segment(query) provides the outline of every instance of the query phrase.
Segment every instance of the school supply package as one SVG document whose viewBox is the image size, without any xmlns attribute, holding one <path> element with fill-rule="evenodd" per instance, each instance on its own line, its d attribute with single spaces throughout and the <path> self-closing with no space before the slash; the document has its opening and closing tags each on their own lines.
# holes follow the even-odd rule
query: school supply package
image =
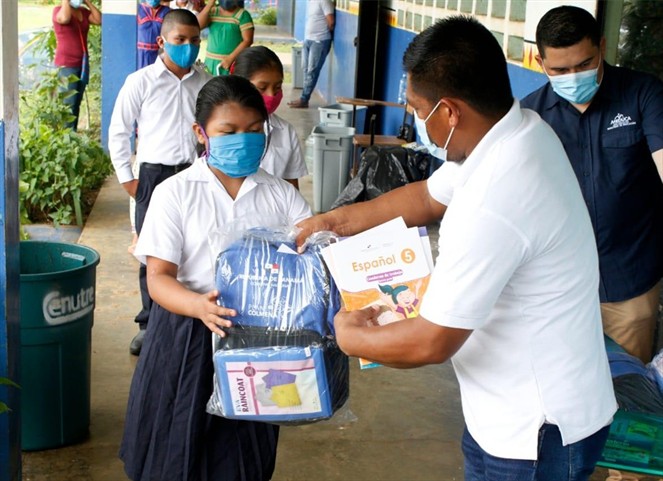
<svg viewBox="0 0 663 481">
<path fill-rule="evenodd" d="M 339 293 L 322 259 L 320 251 L 327 241 L 313 242 L 303 254 L 297 254 L 293 235 L 280 228 L 254 228 L 247 230 L 221 250 L 216 258 L 215 281 L 219 294 L 218 304 L 238 311 L 225 338 L 214 337 L 213 361 L 215 370 L 214 392 L 207 407 L 208 412 L 228 418 L 286 424 L 303 424 L 330 418 L 347 400 L 349 393 L 349 370 L 347 357 L 339 349 L 334 339 L 333 318 L 340 307 Z"/>
<path fill-rule="evenodd" d="M 433 265 L 430 242 L 425 228 L 407 228 L 403 219 L 400 217 L 381 225 L 323 248 L 322 255 L 340 291 L 344 306 L 348 311 L 374 306 L 379 308 L 377 319 L 379 324 L 383 325 L 418 315 L 420 301 L 427 287 Z M 361 369 L 377 367 L 378 363 L 359 359 Z"/>
</svg>

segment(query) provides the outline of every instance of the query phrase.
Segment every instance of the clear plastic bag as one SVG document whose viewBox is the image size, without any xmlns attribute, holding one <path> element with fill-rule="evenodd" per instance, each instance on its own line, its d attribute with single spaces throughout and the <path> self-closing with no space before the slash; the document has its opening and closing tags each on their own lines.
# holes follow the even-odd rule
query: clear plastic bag
<svg viewBox="0 0 663 481">
<path fill-rule="evenodd" d="M 334 338 L 333 317 L 340 308 L 340 296 L 319 252 L 330 240 L 327 234 L 311 240 L 304 254 L 297 254 L 294 241 L 296 229 L 277 221 L 268 227 L 228 229 L 210 236 L 211 245 L 219 248 L 215 266 L 215 284 L 220 293 L 218 304 L 238 311 L 225 338 L 213 336 L 214 390 L 207 407 L 208 412 L 228 418 L 286 424 L 303 424 L 328 419 L 344 405 L 349 395 L 349 370 L 347 356 L 340 351 Z"/>
</svg>

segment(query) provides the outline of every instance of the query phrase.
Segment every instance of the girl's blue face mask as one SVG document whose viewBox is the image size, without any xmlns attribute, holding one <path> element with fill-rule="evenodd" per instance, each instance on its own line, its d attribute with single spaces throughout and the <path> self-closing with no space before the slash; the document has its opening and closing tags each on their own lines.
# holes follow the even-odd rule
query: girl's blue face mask
<svg viewBox="0 0 663 481">
<path fill-rule="evenodd" d="M 189 43 L 185 44 L 172 44 L 164 41 L 164 49 L 169 58 L 178 66 L 185 69 L 190 68 L 195 62 L 199 53 L 200 46 Z"/>
<path fill-rule="evenodd" d="M 230 177 L 237 178 L 246 177 L 257 172 L 265 150 L 266 142 L 266 137 L 264 133 L 241 133 L 224 135 L 209 137 L 202 131 L 208 142 L 207 163 L 212 167 L 220 171 Z"/>
<path fill-rule="evenodd" d="M 153 8 L 156 8 L 160 6 L 161 2 L 161 0 L 146 0 L 146 3 Z"/>
</svg>

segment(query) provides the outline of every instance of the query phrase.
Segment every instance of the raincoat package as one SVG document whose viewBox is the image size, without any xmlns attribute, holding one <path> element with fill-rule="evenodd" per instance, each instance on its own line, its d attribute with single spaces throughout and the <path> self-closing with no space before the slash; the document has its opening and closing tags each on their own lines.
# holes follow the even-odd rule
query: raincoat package
<svg viewBox="0 0 663 481">
<path fill-rule="evenodd" d="M 218 304 L 238 311 L 225 338 L 215 336 L 213 360 L 215 372 L 214 391 L 208 406 L 208 412 L 228 418 L 268 422 L 279 424 L 300 424 L 329 419 L 347 400 L 349 392 L 348 360 L 335 343 L 332 319 L 341 307 L 339 293 L 322 259 L 320 248 L 329 244 L 328 240 L 313 242 L 303 254 L 297 254 L 293 236 L 282 229 L 254 228 L 243 231 L 240 235 L 231 235 L 216 257 L 215 283 L 219 293 Z"/>
</svg>

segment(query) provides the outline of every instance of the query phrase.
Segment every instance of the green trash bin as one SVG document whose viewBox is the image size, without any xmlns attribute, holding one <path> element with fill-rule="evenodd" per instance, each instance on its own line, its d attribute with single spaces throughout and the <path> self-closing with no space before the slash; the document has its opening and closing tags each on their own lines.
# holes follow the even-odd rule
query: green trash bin
<svg viewBox="0 0 663 481">
<path fill-rule="evenodd" d="M 95 302 L 96 267 L 100 260 L 99 254 L 91 248 L 76 244 L 36 241 L 22 241 L 20 245 L 20 289 L 21 375 L 22 449 L 27 451 L 54 448 L 83 441 L 88 436 L 90 417 L 91 334 Z"/>
</svg>

